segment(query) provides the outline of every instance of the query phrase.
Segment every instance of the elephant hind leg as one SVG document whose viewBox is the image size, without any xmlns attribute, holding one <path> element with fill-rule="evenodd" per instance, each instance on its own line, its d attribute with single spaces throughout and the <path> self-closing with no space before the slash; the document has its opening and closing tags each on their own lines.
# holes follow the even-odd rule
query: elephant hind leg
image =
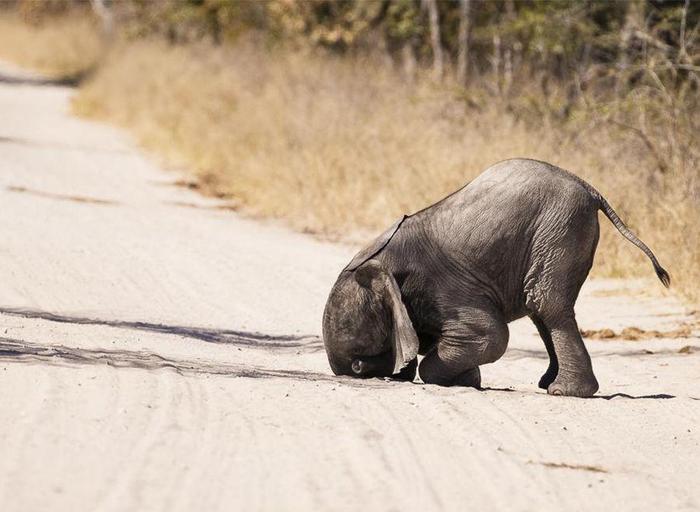
<svg viewBox="0 0 700 512">
<path fill-rule="evenodd" d="M 575 318 L 574 307 L 580 289 L 590 271 L 598 239 L 597 217 L 583 212 L 576 218 L 571 219 L 570 228 L 561 238 L 552 242 L 548 251 L 538 250 L 543 256 L 531 269 L 525 279 L 525 303 L 550 355 L 550 366 L 540 382 L 541 387 L 546 386 L 548 394 L 585 397 L 593 395 L 598 389 L 598 383 L 593 372 L 590 357 L 581 338 Z M 556 376 L 549 382 L 554 373 L 553 356 L 556 360 Z"/>
<path fill-rule="evenodd" d="M 539 316 L 542 325 L 550 335 L 551 343 L 557 364 L 556 376 L 546 387 L 548 393 L 552 395 L 558 395 L 582 397 L 590 397 L 598 391 L 599 386 L 593 371 L 590 356 L 580 335 L 572 308 L 567 312 L 552 316 Z M 551 375 L 548 369 L 540 382 L 540 388 L 544 385 Z"/>
<path fill-rule="evenodd" d="M 539 334 L 545 345 L 549 358 L 549 364 L 546 371 L 539 380 L 538 387 L 542 389 L 547 390 L 550 384 L 554 381 L 557 376 L 559 369 L 557 357 L 552 339 L 550 330 L 539 316 L 532 314 L 530 317 L 537 329 Z"/>
<path fill-rule="evenodd" d="M 591 360 L 580 334 L 572 311 L 570 315 L 549 325 L 551 331 L 553 343 L 559 365 L 559 370 L 556 378 L 548 387 L 548 393 L 554 395 L 561 395 L 583 397 L 590 397 L 598 391 L 599 385 L 593 372 Z"/>
<path fill-rule="evenodd" d="M 540 310 L 530 315 L 542 337 L 550 357 L 550 366 L 540 381 L 539 386 L 545 388 L 549 394 L 570 396 L 585 397 L 591 396 L 596 393 L 599 387 L 592 368 L 591 359 L 579 332 L 572 305 L 564 308 L 560 306 L 563 301 L 558 301 L 553 296 L 553 303 L 559 305 L 550 312 Z"/>
</svg>

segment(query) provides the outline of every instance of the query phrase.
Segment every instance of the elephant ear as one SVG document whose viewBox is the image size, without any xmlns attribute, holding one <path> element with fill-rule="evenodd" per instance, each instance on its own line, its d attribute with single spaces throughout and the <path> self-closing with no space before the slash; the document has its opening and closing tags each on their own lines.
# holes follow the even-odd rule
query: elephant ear
<svg viewBox="0 0 700 512">
<path fill-rule="evenodd" d="M 408 216 L 405 215 L 397 221 L 385 232 L 378 237 L 367 247 L 361 250 L 351 261 L 345 268 L 344 271 L 354 271 L 369 260 L 377 255 L 390 241 L 401 225 Z"/>
<path fill-rule="evenodd" d="M 400 291 L 397 283 L 393 276 L 377 260 L 371 259 L 358 267 L 354 273 L 356 281 L 362 286 L 381 296 L 391 309 L 392 319 L 391 347 L 394 360 L 393 375 L 398 373 L 417 357 L 419 346 L 419 341 L 405 306 L 402 301 Z"/>
</svg>

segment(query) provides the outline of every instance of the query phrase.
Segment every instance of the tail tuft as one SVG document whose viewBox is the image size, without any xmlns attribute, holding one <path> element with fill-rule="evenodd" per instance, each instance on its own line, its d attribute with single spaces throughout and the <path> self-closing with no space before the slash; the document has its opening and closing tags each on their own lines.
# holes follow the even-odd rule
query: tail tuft
<svg viewBox="0 0 700 512">
<path fill-rule="evenodd" d="M 655 266 L 655 270 L 658 277 L 662 283 L 666 288 L 670 288 L 671 280 L 670 276 L 667 271 L 660 266 Z"/>
<path fill-rule="evenodd" d="M 645 253 L 652 263 L 657 276 L 665 287 L 669 289 L 671 280 L 668 273 L 659 263 L 652 251 L 632 232 L 628 228 L 615 212 L 606 200 L 591 186 L 581 180 L 584 185 L 592 196 L 597 199 L 599 203 L 599 207 L 622 235 Z"/>
</svg>

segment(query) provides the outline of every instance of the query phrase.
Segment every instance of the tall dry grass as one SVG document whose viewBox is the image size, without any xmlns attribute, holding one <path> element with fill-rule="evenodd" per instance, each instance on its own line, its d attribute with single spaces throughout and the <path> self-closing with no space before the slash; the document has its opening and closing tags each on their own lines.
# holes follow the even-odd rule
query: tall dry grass
<svg viewBox="0 0 700 512">
<path fill-rule="evenodd" d="M 98 26 L 88 11 L 79 11 L 51 18 L 50 22 L 43 23 L 38 21 L 34 24 L 28 24 L 14 11 L 0 11 L 0 58 L 20 64 L 27 68 L 38 71 L 52 78 L 73 78 L 83 73 L 97 62 L 102 50 L 102 46 Z"/>
<path fill-rule="evenodd" d="M 231 49 L 202 46 L 172 47 L 156 40 L 119 43 L 74 100 L 75 112 L 118 124 L 134 132 L 142 143 L 171 162 L 192 170 L 205 190 L 234 199 L 248 215 L 281 217 L 298 229 L 341 239 L 358 239 L 385 227 L 402 214 L 422 208 L 467 182 L 492 163 L 510 157 L 523 156 L 552 162 L 579 174 L 599 189 L 633 230 L 652 247 L 674 277 L 674 287 L 694 302 L 700 299 L 700 226 L 700 207 L 688 192 L 688 183 L 698 179 L 697 167 L 659 177 L 657 160 L 634 133 L 614 126 L 580 122 L 580 129 L 565 128 L 543 116 L 541 121 L 520 123 L 498 103 L 471 90 L 468 102 L 460 91 L 423 82 L 407 83 L 381 63 L 298 52 L 268 52 L 252 45 Z M 98 54 L 97 32 L 91 21 L 74 19 L 41 28 L 29 28 L 0 15 L 0 56 L 55 74 L 78 70 Z M 653 276 L 647 259 L 603 221 L 601 241 L 594 272 L 605 276 Z M 536 90 L 521 103 L 536 101 Z"/>
<path fill-rule="evenodd" d="M 524 125 L 495 105 L 484 102 L 475 110 L 452 91 L 425 83 L 412 85 L 368 59 L 344 59 L 300 53 L 269 53 L 248 47 L 230 51 L 208 47 L 169 47 L 156 41 L 125 44 L 113 53 L 93 81 L 84 86 L 74 104 L 78 113 L 114 122 L 134 131 L 147 147 L 194 170 L 201 183 L 211 191 L 233 196 L 248 214 L 284 218 L 298 229 L 345 239 L 360 230 L 379 231 L 402 214 L 422 208 L 465 183 L 495 161 L 518 156 L 547 160 L 581 175 L 600 190 L 628 224 L 653 248 L 674 278 L 674 286 L 695 301 L 699 279 L 700 209 L 688 196 L 683 177 L 659 177 L 654 158 L 639 139 L 613 126 L 599 126 L 591 129 L 568 131 L 548 122 Z M 604 221 L 595 272 L 606 276 L 654 276 L 648 260 Z"/>
</svg>

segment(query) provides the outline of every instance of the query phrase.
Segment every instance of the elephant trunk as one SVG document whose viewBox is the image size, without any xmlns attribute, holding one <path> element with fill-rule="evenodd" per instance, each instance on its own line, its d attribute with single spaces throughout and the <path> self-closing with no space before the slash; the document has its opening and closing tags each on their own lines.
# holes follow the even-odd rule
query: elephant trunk
<svg viewBox="0 0 700 512">
<path fill-rule="evenodd" d="M 394 361 L 391 352 L 387 352 L 382 354 L 374 356 L 360 357 L 354 359 L 351 364 L 351 368 L 354 375 L 361 377 L 378 377 L 391 376 L 393 372 Z"/>
</svg>

